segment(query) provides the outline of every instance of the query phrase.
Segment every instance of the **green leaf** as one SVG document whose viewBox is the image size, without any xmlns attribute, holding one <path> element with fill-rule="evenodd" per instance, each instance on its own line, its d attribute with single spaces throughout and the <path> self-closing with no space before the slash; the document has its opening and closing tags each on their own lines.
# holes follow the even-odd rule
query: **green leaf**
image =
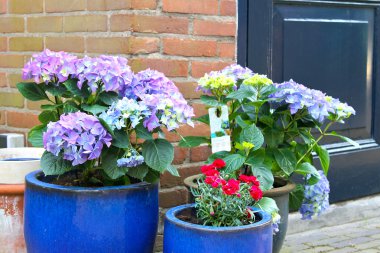
<svg viewBox="0 0 380 253">
<path fill-rule="evenodd" d="M 53 84 L 48 84 L 45 88 L 45 90 L 54 96 L 61 96 L 67 92 L 67 90 L 65 86 L 57 85 L 59 86 L 57 86 Z"/>
<path fill-rule="evenodd" d="M 209 106 L 215 107 L 218 106 L 224 105 L 224 103 L 220 102 L 214 97 L 206 95 L 201 95 L 200 98 L 203 103 Z"/>
<path fill-rule="evenodd" d="M 34 127 L 29 131 L 28 136 L 28 140 L 32 145 L 34 147 L 43 147 L 43 134 L 46 130 L 47 129 L 46 125 L 42 124 L 44 125 L 39 125 Z"/>
<path fill-rule="evenodd" d="M 157 183 L 155 182 L 159 181 L 160 177 L 160 173 L 158 171 L 150 170 L 149 169 L 148 173 L 145 178 L 144 181 L 150 183 Z"/>
<path fill-rule="evenodd" d="M 257 150 L 258 149 L 263 145 L 264 141 L 264 137 L 260 129 L 258 128 L 254 125 L 250 125 L 250 126 L 243 128 L 240 134 L 240 143 L 247 142 L 254 144 L 254 146 L 253 150 Z"/>
<path fill-rule="evenodd" d="M 157 171 L 162 172 L 170 165 L 173 160 L 174 156 L 174 149 L 172 145 L 167 141 L 163 139 L 156 139 L 154 140 L 147 140 L 143 143 L 142 148 L 142 154 L 144 158 L 146 164 L 151 168 Z"/>
<path fill-rule="evenodd" d="M 43 124 L 47 125 L 50 122 L 54 122 L 58 120 L 58 117 L 57 112 L 53 111 L 42 111 L 38 117 L 39 121 Z"/>
<path fill-rule="evenodd" d="M 114 133 L 113 142 L 112 140 L 112 145 L 116 147 L 125 149 L 130 147 L 130 142 L 129 137 L 125 131 L 121 130 L 115 130 Z"/>
<path fill-rule="evenodd" d="M 109 105 L 113 105 L 111 104 L 117 101 L 118 101 L 118 94 L 115 92 L 109 91 L 111 92 L 102 92 L 99 96 L 99 100 L 103 102 L 104 104 Z"/>
<path fill-rule="evenodd" d="M 210 144 L 210 139 L 206 137 L 198 136 L 187 136 L 185 137 L 184 137 L 180 140 L 179 145 L 181 147 L 188 147 L 190 148 L 199 146 L 204 143 Z"/>
<path fill-rule="evenodd" d="M 107 110 L 108 108 L 109 107 L 98 105 L 97 104 L 91 105 L 84 104 L 81 106 L 84 111 L 92 113 L 93 115 L 97 115 Z"/>
<path fill-rule="evenodd" d="M 127 174 L 132 177 L 135 178 L 140 179 L 138 180 L 143 181 L 146 175 L 148 174 L 149 170 L 148 166 L 147 166 L 145 164 L 135 167 L 129 168 Z"/>
<path fill-rule="evenodd" d="M 294 211 L 299 210 L 300 206 L 301 207 L 304 197 L 304 190 L 303 186 L 298 184 L 294 190 L 290 193 L 289 198 L 289 206 L 291 211 Z"/>
<path fill-rule="evenodd" d="M 257 93 L 257 89 L 251 86 L 245 85 L 241 85 L 239 89 L 230 93 L 227 97 L 227 98 L 234 99 L 242 99 L 250 97 L 254 97 L 256 98 L 258 91 Z"/>
<path fill-rule="evenodd" d="M 220 151 L 215 153 L 214 153 L 208 157 L 207 161 L 205 162 L 211 164 L 213 161 L 218 158 L 225 159 L 223 158 L 227 156 L 231 154 L 227 151 Z"/>
<path fill-rule="evenodd" d="M 149 129 L 146 129 L 143 125 L 143 123 L 138 124 L 135 128 L 135 131 L 138 139 L 139 138 L 140 139 L 153 140 L 152 133 L 147 130 Z"/>
<path fill-rule="evenodd" d="M 224 160 L 226 164 L 225 169 L 224 169 L 226 173 L 230 173 L 235 171 L 241 168 L 245 161 L 245 157 L 239 154 L 234 154 L 224 157 Z"/>
<path fill-rule="evenodd" d="M 201 116 L 197 118 L 192 118 L 195 120 L 199 122 L 201 122 L 208 125 L 210 124 L 209 118 L 209 114 L 207 114 L 202 116 Z"/>
<path fill-rule="evenodd" d="M 79 82 L 75 79 L 69 79 L 63 83 L 67 90 L 73 94 L 75 96 L 85 98 L 89 97 L 91 93 L 89 90 L 87 85 L 83 84 L 81 89 L 80 90 L 77 84 Z"/>
<path fill-rule="evenodd" d="M 339 134 L 334 131 L 333 131 L 328 134 L 325 135 L 329 135 L 338 137 L 354 146 L 357 148 L 360 148 L 360 144 L 353 140 L 347 137 L 343 136 Z"/>
<path fill-rule="evenodd" d="M 22 83 L 18 83 L 16 86 L 22 95 L 27 99 L 33 101 L 47 100 L 49 99 L 45 92 L 41 86 L 35 83 L 26 83 L 20 82 Z"/>
<path fill-rule="evenodd" d="M 47 151 L 45 151 L 42 156 L 41 159 L 41 166 L 42 170 L 45 175 L 59 175 L 63 174 L 68 171 L 73 167 L 70 161 L 66 160 L 64 160 L 62 154 L 56 156 L 53 154 Z"/>
<path fill-rule="evenodd" d="M 272 171 L 272 165 L 270 161 L 265 159 L 266 158 L 264 149 L 260 149 L 250 154 L 250 155 L 244 164 L 248 164 L 251 168 L 252 174 L 257 177 L 260 182 L 260 187 L 261 185 L 262 190 L 268 190 L 272 188 L 273 187 L 274 179 Z"/>
<path fill-rule="evenodd" d="M 55 110 L 58 108 L 63 107 L 63 104 L 45 104 L 40 106 L 42 110 L 52 110 L 50 111 Z"/>
<path fill-rule="evenodd" d="M 284 132 L 276 129 L 270 128 L 266 128 L 264 131 L 265 141 L 268 146 L 274 148 L 283 143 L 284 139 Z"/>
<path fill-rule="evenodd" d="M 257 207 L 268 213 L 272 215 L 273 213 L 277 213 L 279 210 L 279 209 L 274 199 L 266 197 L 264 197 L 254 205 Z"/>
<path fill-rule="evenodd" d="M 305 162 L 297 166 L 296 170 L 293 172 L 306 176 L 310 174 L 310 179 L 308 180 L 308 184 L 312 185 L 316 183 L 321 179 L 320 175 L 315 167 L 309 163 Z"/>
<path fill-rule="evenodd" d="M 273 149 L 274 156 L 276 161 L 279 166 L 284 172 L 286 175 L 290 176 L 290 175 L 294 170 L 296 166 L 297 161 L 295 155 L 291 150 L 284 148 L 280 149 Z"/>
<path fill-rule="evenodd" d="M 167 171 L 172 175 L 178 177 L 180 177 L 180 175 L 176 167 L 172 165 L 170 165 L 167 167 Z"/>
<path fill-rule="evenodd" d="M 118 149 L 115 149 L 111 148 L 104 152 L 102 156 L 102 168 L 107 175 L 112 179 L 116 179 L 125 175 L 128 169 L 123 167 L 119 167 L 117 166 L 118 154 Z"/>
<path fill-rule="evenodd" d="M 260 117 L 258 119 L 260 122 L 270 127 L 272 127 L 274 123 L 274 121 L 273 117 L 266 115 L 260 115 Z"/>
<path fill-rule="evenodd" d="M 75 103 L 71 101 L 68 101 L 64 103 L 63 108 L 63 112 L 66 113 L 78 112 L 79 111 L 78 107 Z"/>
<path fill-rule="evenodd" d="M 239 116 L 237 116 L 235 120 L 236 120 L 236 122 L 240 127 L 244 128 L 249 126 L 251 124 L 249 124 L 241 118 L 240 114 Z"/>
<path fill-rule="evenodd" d="M 329 174 L 328 173 L 329 168 L 330 164 L 330 158 L 329 153 L 326 148 L 322 147 L 324 146 L 315 145 L 315 149 L 314 149 L 318 156 L 320 160 L 321 166 L 323 170 L 325 175 Z"/>
</svg>

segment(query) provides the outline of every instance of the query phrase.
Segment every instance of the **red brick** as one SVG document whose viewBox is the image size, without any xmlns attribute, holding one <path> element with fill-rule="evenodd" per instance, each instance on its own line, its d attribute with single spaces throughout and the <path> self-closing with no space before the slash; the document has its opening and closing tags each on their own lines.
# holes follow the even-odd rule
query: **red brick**
<svg viewBox="0 0 380 253">
<path fill-rule="evenodd" d="M 20 17 L 1 17 L 0 15 L 0 33 L 11 33 L 24 32 L 24 19 Z"/>
<path fill-rule="evenodd" d="M 166 12 L 188 13 L 193 13 L 206 14 L 217 15 L 218 13 L 218 0 L 163 0 L 163 11 Z"/>
<path fill-rule="evenodd" d="M 168 38 L 164 38 L 163 41 L 164 53 L 169 55 L 192 56 L 216 56 L 217 43 L 216 41 L 194 40 L 186 39 Z"/>
<path fill-rule="evenodd" d="M 86 6 L 86 0 L 45 0 L 45 8 L 46 12 L 65 12 L 78 11 L 85 10 Z M 89 0 L 90 3 L 93 0 Z"/>
<path fill-rule="evenodd" d="M 7 125 L 9 126 L 21 128 L 31 128 L 35 126 L 40 124 L 40 123 L 38 119 L 38 115 L 37 115 L 30 113 L 18 112 L 12 111 L 8 111 L 7 114 Z"/>
<path fill-rule="evenodd" d="M 6 73 L 0 73 L 0 87 L 7 87 L 7 82 Z"/>
<path fill-rule="evenodd" d="M 5 111 L 0 111 L 0 125 L 4 125 L 6 122 L 6 116 Z"/>
<path fill-rule="evenodd" d="M 43 11 L 43 0 L 9 0 L 8 12 L 11 13 L 21 14 L 38 13 L 42 13 Z"/>
<path fill-rule="evenodd" d="M 0 68 L 19 68 L 23 67 L 24 63 L 24 57 L 23 55 L 5 54 L 1 54 L 0 57 Z"/>
<path fill-rule="evenodd" d="M 42 51 L 44 47 L 43 38 L 41 37 L 13 37 L 9 38 L 9 50 L 12 51 Z"/>
<path fill-rule="evenodd" d="M 196 92 L 197 83 L 195 82 L 175 82 L 176 86 L 177 86 L 184 97 L 188 99 L 199 98 L 201 94 L 201 92 Z"/>
<path fill-rule="evenodd" d="M 8 46 L 7 37 L 0 37 L 0 51 L 6 51 L 8 50 Z"/>
<path fill-rule="evenodd" d="M 196 62 L 192 62 L 192 75 L 193 77 L 198 78 L 204 76 L 204 74 L 209 72 L 212 71 L 216 71 L 220 70 L 225 67 L 231 64 L 233 62 L 200 62 L 194 61 Z"/>
<path fill-rule="evenodd" d="M 67 32 L 96 32 L 107 31 L 107 16 L 105 15 L 78 15 L 74 16 L 65 16 L 63 21 L 64 25 L 64 31 Z"/>
<path fill-rule="evenodd" d="M 236 33 L 236 23 L 231 21 L 221 21 L 199 20 L 194 20 L 194 34 L 196 35 L 200 35 L 221 36 L 232 36 L 234 37 Z"/>
<path fill-rule="evenodd" d="M 135 54 L 140 53 L 148 53 L 157 52 L 159 47 L 159 38 L 154 38 L 124 37 L 102 37 L 100 38 L 87 38 L 86 42 L 87 46 L 87 52 L 94 53 L 109 53 L 114 54 L 118 53 L 127 54 L 131 53 Z"/>
<path fill-rule="evenodd" d="M 9 73 L 7 74 L 8 86 L 11 88 L 16 88 L 16 84 L 20 82 L 28 82 L 25 79 L 25 81 L 22 79 L 22 75 L 21 74 Z"/>
<path fill-rule="evenodd" d="M 212 154 L 211 149 L 209 146 L 198 146 L 200 147 L 191 148 L 190 153 L 190 162 L 201 162 L 206 161 L 211 154 Z"/>
<path fill-rule="evenodd" d="M 27 23 L 27 28 L 29 32 L 62 32 L 63 26 L 63 18 L 58 16 L 43 16 L 39 17 L 32 17 L 28 18 Z"/>
<path fill-rule="evenodd" d="M 190 105 L 193 107 L 195 115 L 195 117 L 199 117 L 204 115 L 208 113 L 208 111 L 207 107 L 203 104 L 198 103 L 194 103 Z"/>
<path fill-rule="evenodd" d="M 151 16 L 139 15 L 121 14 L 111 16 L 111 31 L 119 32 L 126 31 L 144 32 L 153 33 L 171 33 L 186 34 L 188 31 L 188 26 L 189 22 L 187 18 L 170 17 L 162 16 Z"/>
<path fill-rule="evenodd" d="M 88 0 L 87 3 L 87 9 L 91 11 L 99 11 L 123 9 L 130 9 L 132 6 L 131 0 Z"/>
<path fill-rule="evenodd" d="M 7 11 L 7 0 L 0 0 L 0 14 L 6 13 Z"/>
<path fill-rule="evenodd" d="M 177 131 L 180 135 L 185 136 L 195 136 L 193 135 L 202 136 L 210 136 L 210 133 L 209 126 L 203 123 L 199 123 L 195 122 L 195 124 L 194 128 L 190 126 L 186 125 L 182 125 Z M 173 142 L 177 142 L 181 139 L 178 134 L 171 132 L 169 132 L 164 129 L 163 131 L 168 141 Z"/>
<path fill-rule="evenodd" d="M 161 189 L 162 188 L 169 188 L 179 186 L 184 186 L 183 182 L 185 178 L 200 173 L 200 166 L 196 166 L 190 165 L 192 166 L 178 169 L 178 171 L 180 175 L 180 177 L 172 176 L 169 172 L 165 172 L 165 173 L 161 175 L 160 182 Z"/>
<path fill-rule="evenodd" d="M 220 7 L 220 14 L 224 16 L 236 16 L 236 1 L 234 0 L 221 0 Z"/>
<path fill-rule="evenodd" d="M 157 7 L 157 0 L 132 0 L 131 7 L 134 9 L 156 9 Z"/>
<path fill-rule="evenodd" d="M 218 44 L 218 56 L 224 58 L 229 58 L 234 59 L 235 57 L 235 43 L 233 42 L 221 42 L 219 43 Z"/>
<path fill-rule="evenodd" d="M 164 73 L 166 75 L 170 77 L 186 77 L 188 74 L 188 62 L 184 60 L 180 60 L 160 59 L 156 59 L 140 58 L 138 59 L 134 59 L 130 60 L 130 65 L 135 72 L 140 71 L 145 69 L 148 68 L 154 69 Z"/>
<path fill-rule="evenodd" d="M 178 189 L 177 188 L 170 191 L 159 192 L 159 206 L 163 208 L 168 208 L 176 206 L 187 203 L 188 199 L 188 192 L 186 188 Z"/>
<path fill-rule="evenodd" d="M 183 164 L 186 159 L 187 158 L 189 149 L 188 148 L 184 148 L 176 146 L 174 149 L 174 159 L 172 163 L 176 165 L 181 164 Z"/>
<path fill-rule="evenodd" d="M 85 49 L 84 44 L 84 38 L 82 37 L 49 37 L 51 36 L 45 38 L 46 48 L 47 48 L 54 51 L 56 51 L 77 52 L 79 52 L 77 53 L 84 52 Z"/>
</svg>

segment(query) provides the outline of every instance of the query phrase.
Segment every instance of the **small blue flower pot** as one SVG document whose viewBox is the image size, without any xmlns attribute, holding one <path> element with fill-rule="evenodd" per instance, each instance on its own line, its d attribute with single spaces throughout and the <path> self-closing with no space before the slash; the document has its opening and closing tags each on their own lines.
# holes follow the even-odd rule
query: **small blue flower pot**
<svg viewBox="0 0 380 253">
<path fill-rule="evenodd" d="M 26 176 L 24 227 L 25 239 L 28 253 L 38 253 L 47 252 L 52 253 L 69 252 L 73 253 L 122 252 L 150 253 L 153 251 L 158 223 L 158 184 L 141 183 L 125 186 L 119 186 L 92 188 L 82 187 L 67 187 L 46 183 L 39 180 L 43 174 L 39 171 L 35 171 Z"/>
<path fill-rule="evenodd" d="M 167 211 L 165 219 L 164 234 L 164 253 L 192 253 L 196 252 L 219 253 L 229 253 L 233 252 L 246 253 L 272 253 L 272 221 L 270 215 L 260 210 L 258 213 L 259 221 L 253 224 L 243 226 L 229 227 L 218 227 L 206 226 L 190 223 L 182 220 L 177 217 L 180 215 L 188 214 L 195 211 L 194 204 L 188 204 L 173 208 Z"/>
</svg>

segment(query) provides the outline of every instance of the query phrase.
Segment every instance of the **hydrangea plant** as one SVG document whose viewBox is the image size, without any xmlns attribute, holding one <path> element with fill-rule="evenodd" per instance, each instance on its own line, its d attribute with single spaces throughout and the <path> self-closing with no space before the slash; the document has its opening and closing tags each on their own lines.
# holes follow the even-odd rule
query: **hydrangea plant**
<svg viewBox="0 0 380 253">
<path fill-rule="evenodd" d="M 23 69 L 23 79 L 33 79 L 34 82 L 18 83 L 17 87 L 23 96 L 32 101 L 46 101 L 41 106 L 42 111 L 38 117 L 41 123 L 29 131 L 28 140 L 34 146 L 44 147 L 46 150 L 41 160 L 42 169 L 45 175 L 61 175 L 69 171 L 75 171 L 78 176 L 74 185 L 81 186 L 127 184 L 133 181 L 143 181 L 154 182 L 165 169 L 175 175 L 179 174 L 171 164 L 174 157 L 174 148 L 164 137 L 163 129 L 170 131 L 177 129 L 181 123 L 192 125 L 193 110 L 188 104 L 172 81 L 160 72 L 148 69 L 135 74 L 130 69 L 126 58 L 115 56 L 104 56 L 79 58 L 64 52 L 54 52 L 46 50 L 33 56 Z"/>
<path fill-rule="evenodd" d="M 254 175 L 248 176 L 241 173 L 238 177 L 225 171 L 226 164 L 224 160 L 220 159 L 215 159 L 213 163 L 205 165 L 201 167 L 202 177 L 198 179 L 198 189 L 191 189 L 195 199 L 195 206 L 197 217 L 202 221 L 204 225 L 213 226 L 239 226 L 251 224 L 255 222 L 255 211 L 254 207 L 268 211 L 275 217 L 279 217 L 277 213 L 278 209 L 273 199 L 263 197 L 263 193 L 260 187 L 260 183 Z"/>
<path fill-rule="evenodd" d="M 199 98 L 207 107 L 216 107 L 227 106 L 229 111 L 229 121 L 232 148 L 230 152 L 224 151 L 213 154 L 209 157 L 208 162 L 212 162 L 215 158 L 222 158 L 226 163 L 225 171 L 257 176 L 263 191 L 273 188 L 274 178 L 279 177 L 289 180 L 293 175 L 301 175 L 304 179 L 304 183 L 297 185 L 296 190 L 291 193 L 290 203 L 292 208 L 300 210 L 304 218 L 311 218 L 314 214 L 318 214 L 327 208 L 329 188 L 326 176 L 328 172 L 330 163 L 329 152 L 319 143 L 324 136 L 335 136 L 356 145 L 354 141 L 329 129 L 332 125 L 338 123 L 344 123 L 344 120 L 355 114 L 355 110 L 350 106 L 317 90 L 311 89 L 292 80 L 281 83 L 274 83 L 266 76 L 255 73 L 249 69 L 235 64 L 218 71 L 214 71 L 206 75 L 199 80 L 197 89 L 205 93 Z M 188 136 L 181 139 L 180 146 L 189 147 L 210 144 L 210 138 L 198 136 Z M 319 158 L 323 171 L 318 171 L 313 164 L 313 156 L 314 152 Z M 208 114 L 196 119 L 206 124 L 210 124 Z"/>
</svg>

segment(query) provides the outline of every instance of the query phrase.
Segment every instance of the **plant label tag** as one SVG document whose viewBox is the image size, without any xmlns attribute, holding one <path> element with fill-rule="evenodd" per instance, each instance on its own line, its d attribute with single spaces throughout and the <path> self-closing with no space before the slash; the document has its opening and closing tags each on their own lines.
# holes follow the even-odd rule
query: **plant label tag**
<svg viewBox="0 0 380 253">
<path fill-rule="evenodd" d="M 222 106 L 218 108 L 213 107 L 208 109 L 210 122 L 211 139 L 212 153 L 215 153 L 221 151 L 231 151 L 231 141 L 229 133 L 230 133 L 228 115 L 228 106 Z"/>
</svg>

